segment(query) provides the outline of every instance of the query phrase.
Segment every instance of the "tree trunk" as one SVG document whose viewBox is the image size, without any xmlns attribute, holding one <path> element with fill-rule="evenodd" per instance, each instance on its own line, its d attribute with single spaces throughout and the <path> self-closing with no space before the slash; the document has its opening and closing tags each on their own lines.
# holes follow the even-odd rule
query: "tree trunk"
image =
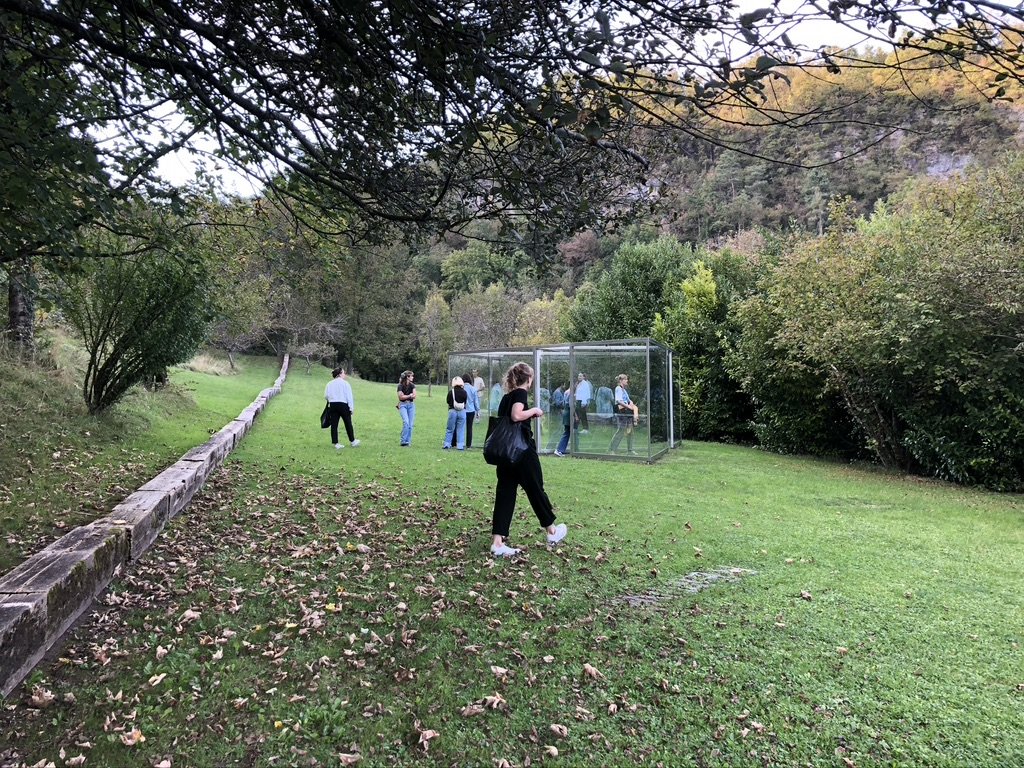
<svg viewBox="0 0 1024 768">
<path fill-rule="evenodd" d="M 34 320 L 35 316 L 35 281 L 30 257 L 22 256 L 8 264 L 9 277 L 8 292 L 8 318 L 7 337 L 15 353 L 23 359 L 31 358 L 35 352 Z"/>
</svg>

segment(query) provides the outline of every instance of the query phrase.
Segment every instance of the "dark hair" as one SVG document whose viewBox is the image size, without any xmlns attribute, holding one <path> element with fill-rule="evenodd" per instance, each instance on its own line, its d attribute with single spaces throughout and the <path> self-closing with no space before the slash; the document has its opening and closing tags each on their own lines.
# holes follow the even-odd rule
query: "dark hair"
<svg viewBox="0 0 1024 768">
<path fill-rule="evenodd" d="M 407 384 L 409 377 L 414 375 L 414 372 L 410 370 L 406 370 L 401 373 L 400 377 L 400 381 L 399 383 L 403 385 Z"/>
<path fill-rule="evenodd" d="M 524 362 L 518 362 L 509 368 L 506 373 L 504 382 L 506 391 L 509 392 L 525 383 L 534 376 L 534 372 L 531 366 Z"/>
<path fill-rule="evenodd" d="M 332 378 L 336 378 L 337 377 L 342 373 L 344 372 L 344 368 L 339 367 L 332 370 Z"/>
</svg>

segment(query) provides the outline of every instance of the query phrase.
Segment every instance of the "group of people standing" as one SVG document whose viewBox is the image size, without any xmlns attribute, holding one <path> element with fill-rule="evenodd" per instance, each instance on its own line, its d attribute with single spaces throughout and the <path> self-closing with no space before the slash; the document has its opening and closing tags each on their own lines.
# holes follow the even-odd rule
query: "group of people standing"
<svg viewBox="0 0 1024 768">
<path fill-rule="evenodd" d="M 573 448 L 578 451 L 578 436 L 589 434 L 588 408 L 593 398 L 593 389 L 591 383 L 584 373 L 579 373 L 575 385 L 566 384 L 556 390 L 555 403 L 562 403 L 562 434 L 554 453 L 558 457 L 565 456 L 570 438 L 570 420 L 574 421 L 576 441 Z M 628 393 L 629 377 L 626 373 L 616 376 L 617 383 L 614 392 L 614 412 L 616 429 L 609 447 L 609 453 L 616 453 L 624 436 L 627 442 L 627 452 L 632 455 L 636 455 L 633 446 L 634 427 L 639 423 L 639 410 Z"/>
<path fill-rule="evenodd" d="M 453 377 L 447 396 L 448 416 L 442 449 L 465 450 L 473 445 L 473 426 L 481 412 L 481 397 L 486 384 L 474 369 L 465 375 Z M 566 454 L 571 433 L 570 420 L 574 422 L 576 436 L 589 434 L 587 410 L 592 400 L 593 388 L 585 374 L 579 373 L 574 387 L 568 384 L 555 390 L 555 404 L 562 409 L 562 433 L 554 454 L 561 457 Z M 354 410 L 354 397 L 344 368 L 335 368 L 325 389 L 331 433 L 331 440 L 337 451 L 346 446 L 339 441 L 338 424 L 343 421 L 350 446 L 357 447 L 361 442 L 355 438 L 352 417 Z M 627 443 L 627 452 L 634 455 L 633 434 L 639 419 L 638 409 L 628 393 L 629 379 L 628 374 L 619 374 L 614 393 L 614 410 L 617 428 L 609 447 L 609 453 L 616 453 L 624 436 Z M 411 443 L 415 417 L 416 386 L 414 372 L 406 369 L 401 375 L 397 390 L 398 400 L 397 407 L 402 421 L 400 447 L 408 447 Z"/>
</svg>

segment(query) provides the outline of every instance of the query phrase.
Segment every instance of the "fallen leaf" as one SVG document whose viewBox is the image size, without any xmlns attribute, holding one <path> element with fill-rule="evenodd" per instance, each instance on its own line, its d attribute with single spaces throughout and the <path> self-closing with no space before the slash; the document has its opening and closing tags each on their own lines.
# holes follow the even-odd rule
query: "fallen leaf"
<svg viewBox="0 0 1024 768">
<path fill-rule="evenodd" d="M 559 751 L 555 746 L 551 745 L 547 745 L 543 748 L 546 755 L 553 758 L 558 757 Z"/>
<path fill-rule="evenodd" d="M 423 748 L 424 752 L 428 751 L 430 741 L 440 736 L 439 732 L 431 729 L 420 731 L 418 744 Z"/>
<path fill-rule="evenodd" d="M 44 709 L 50 706 L 55 700 L 55 695 L 50 691 L 40 686 L 35 686 L 29 701 L 29 706 L 38 709 Z"/>
<path fill-rule="evenodd" d="M 807 601 L 812 601 L 812 595 L 809 591 L 803 590 L 800 594 L 801 598 Z"/>
<path fill-rule="evenodd" d="M 120 735 L 120 739 L 123 744 L 127 746 L 133 746 L 145 741 L 145 737 L 137 727 L 128 733 L 123 733 Z"/>
<path fill-rule="evenodd" d="M 564 725 L 555 723 L 550 725 L 550 731 L 560 738 L 568 738 L 568 728 Z"/>
<path fill-rule="evenodd" d="M 361 755 L 352 753 L 342 753 L 338 755 L 339 764 L 343 766 L 353 765 L 361 760 Z"/>
<path fill-rule="evenodd" d="M 593 679 L 604 679 L 604 675 L 595 667 L 585 662 L 583 666 L 585 675 Z"/>
</svg>

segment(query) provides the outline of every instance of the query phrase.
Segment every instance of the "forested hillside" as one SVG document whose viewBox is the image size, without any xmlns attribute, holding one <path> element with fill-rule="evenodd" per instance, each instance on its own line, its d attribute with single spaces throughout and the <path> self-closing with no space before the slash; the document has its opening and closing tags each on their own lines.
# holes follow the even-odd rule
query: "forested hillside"
<svg viewBox="0 0 1024 768">
<path fill-rule="evenodd" d="M 855 213 L 868 213 L 876 201 L 892 193 L 906 179 L 916 176 L 944 177 L 973 164 L 984 164 L 1021 142 L 1022 105 L 1008 101 L 989 102 L 948 68 L 937 68 L 903 75 L 876 69 L 845 68 L 839 75 L 792 70 L 789 82 L 775 81 L 772 117 L 780 123 L 765 128 L 766 117 L 752 110 L 735 114 L 736 129 L 715 134 L 719 146 L 696 140 L 663 158 L 657 173 L 664 185 L 666 229 L 684 240 L 697 242 L 753 227 L 790 228 L 823 233 L 830 199 L 850 197 Z M 811 105 L 818 105 L 812 116 L 790 121 L 785 116 L 807 114 Z"/>
</svg>

